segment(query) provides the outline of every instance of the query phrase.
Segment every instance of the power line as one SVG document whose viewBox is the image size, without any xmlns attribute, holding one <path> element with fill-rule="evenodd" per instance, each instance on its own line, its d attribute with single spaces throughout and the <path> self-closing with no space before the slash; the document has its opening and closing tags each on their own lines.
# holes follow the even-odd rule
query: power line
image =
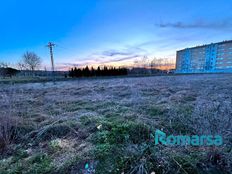
<svg viewBox="0 0 232 174">
<path fill-rule="evenodd" d="M 49 42 L 47 46 L 49 48 L 50 52 L 51 60 L 52 70 L 53 74 L 55 69 L 54 66 L 54 60 L 53 51 L 53 47 L 56 45 L 54 43 L 50 42 Z"/>
</svg>

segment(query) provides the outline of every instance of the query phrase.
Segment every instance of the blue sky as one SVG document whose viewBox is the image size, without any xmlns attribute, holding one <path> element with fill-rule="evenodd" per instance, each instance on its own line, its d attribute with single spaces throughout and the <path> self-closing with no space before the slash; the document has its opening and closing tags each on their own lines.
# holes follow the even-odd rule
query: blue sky
<svg viewBox="0 0 232 174">
<path fill-rule="evenodd" d="M 3 61 L 11 63 L 16 63 L 21 59 L 22 55 L 25 51 L 34 51 L 43 59 L 43 66 L 50 67 L 49 51 L 45 46 L 50 40 L 58 45 L 55 48 L 55 61 L 57 69 L 60 69 L 74 65 L 93 65 L 98 64 L 127 65 L 142 59 L 143 56 L 163 58 L 175 59 L 176 50 L 202 44 L 232 39 L 232 1 L 226 0 L 207 0 L 203 1 L 197 0 L 192 1 L 182 0 L 70 0 L 66 1 L 62 0 L 8 0 L 0 3 L 0 62 Z"/>
</svg>

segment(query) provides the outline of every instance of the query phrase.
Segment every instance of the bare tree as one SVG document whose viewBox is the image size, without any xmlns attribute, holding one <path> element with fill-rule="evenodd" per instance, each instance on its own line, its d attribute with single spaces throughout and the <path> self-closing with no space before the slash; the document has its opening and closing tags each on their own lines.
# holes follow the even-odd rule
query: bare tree
<svg viewBox="0 0 232 174">
<path fill-rule="evenodd" d="M 154 58 L 151 62 L 151 67 L 155 69 L 164 69 L 169 70 L 175 67 L 173 66 L 175 65 L 172 59 L 166 58 Z"/>
<path fill-rule="evenodd" d="M 148 63 L 149 65 L 149 60 L 147 56 L 145 56 L 141 59 L 141 63 L 144 69 L 145 69 L 149 66 Z"/>
<path fill-rule="evenodd" d="M 41 58 L 33 52 L 26 52 L 23 56 L 23 58 L 22 63 L 18 64 L 18 66 L 22 67 L 20 68 L 25 68 L 30 70 L 33 71 L 37 68 L 39 68 L 41 64 Z"/>
<path fill-rule="evenodd" d="M 17 63 L 17 68 L 22 71 L 23 70 L 25 70 L 26 69 L 25 64 L 21 61 Z"/>
</svg>

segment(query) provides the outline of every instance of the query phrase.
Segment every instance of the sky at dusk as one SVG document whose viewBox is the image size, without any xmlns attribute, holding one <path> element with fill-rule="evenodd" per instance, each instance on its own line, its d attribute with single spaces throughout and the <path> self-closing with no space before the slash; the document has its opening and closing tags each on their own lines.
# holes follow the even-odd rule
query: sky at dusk
<svg viewBox="0 0 232 174">
<path fill-rule="evenodd" d="M 124 65 L 129 65 L 136 61 L 141 60 L 144 55 L 150 58 L 165 58 L 175 60 L 176 50 L 198 45 L 232 39 L 232 1 L 228 0 L 193 0 L 195 1 L 185 0 L 65 0 L 7 0 L 0 3 L 0 62 L 17 63 L 21 58 L 25 51 L 32 51 L 38 54 L 42 58 L 44 67 L 50 68 L 50 61 L 49 50 L 45 46 L 50 40 L 58 45 L 54 49 L 55 63 L 57 69 L 64 69 L 74 65 Z"/>
</svg>

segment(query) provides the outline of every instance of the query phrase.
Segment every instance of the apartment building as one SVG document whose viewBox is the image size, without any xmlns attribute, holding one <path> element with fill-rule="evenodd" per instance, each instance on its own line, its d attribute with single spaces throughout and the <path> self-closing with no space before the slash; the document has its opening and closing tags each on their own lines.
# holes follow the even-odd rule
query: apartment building
<svg viewBox="0 0 232 174">
<path fill-rule="evenodd" d="M 232 40 L 228 41 L 226 41 L 199 46 L 188 48 L 178 51 L 177 50 L 176 61 L 176 73 L 205 73 L 226 72 L 232 72 Z"/>
</svg>

